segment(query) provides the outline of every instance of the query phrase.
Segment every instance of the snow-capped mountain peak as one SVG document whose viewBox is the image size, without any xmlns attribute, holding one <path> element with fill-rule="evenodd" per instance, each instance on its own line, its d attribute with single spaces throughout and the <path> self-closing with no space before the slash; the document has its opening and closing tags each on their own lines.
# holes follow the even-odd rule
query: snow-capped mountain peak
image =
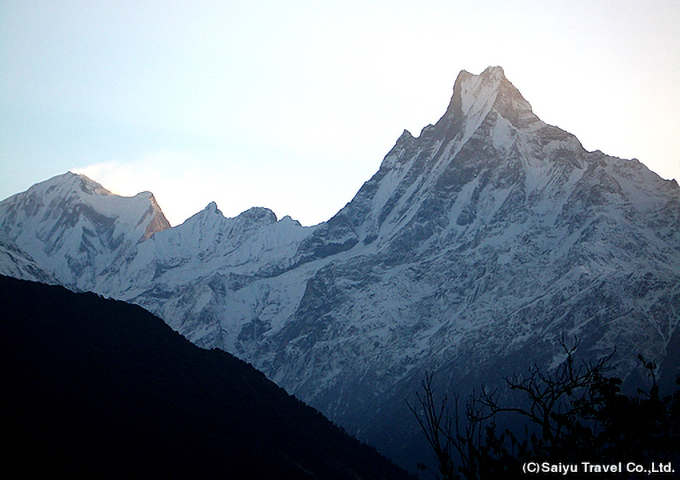
<svg viewBox="0 0 680 480">
<path fill-rule="evenodd" d="M 525 127 L 539 119 L 534 115 L 530 105 L 506 77 L 501 67 L 490 67 L 479 75 L 473 75 L 467 72 L 461 72 L 454 86 L 454 93 L 446 113 L 443 117 L 466 118 L 465 136 L 471 135 L 489 113 L 493 109 L 517 128 Z"/>
<path fill-rule="evenodd" d="M 150 191 L 131 197 L 123 197 L 113 194 L 98 183 L 83 175 L 69 172 L 35 185 L 28 190 L 0 202 L 0 235 L 20 246 L 25 252 L 50 271 L 63 283 L 86 289 L 93 287 L 95 278 L 114 264 L 116 260 L 135 248 L 137 244 L 170 226 Z"/>
<path fill-rule="evenodd" d="M 292 393 L 355 433 L 399 457 L 408 455 L 409 445 L 398 445 L 398 439 L 420 434 L 405 423 L 404 397 L 417 390 L 426 371 L 433 372 L 443 388 L 458 389 L 483 382 L 491 383 L 534 363 L 549 367 L 561 353 L 558 341 L 564 335 L 582 340 L 577 356 L 589 359 L 616 349 L 620 376 L 633 376 L 638 352 L 661 366 L 662 377 L 674 379 L 678 359 L 668 353 L 680 343 L 680 189 L 676 182 L 663 180 L 639 162 L 586 151 L 574 135 L 542 122 L 498 66 L 475 75 L 462 71 L 445 114 L 415 137 L 405 130 L 375 173 L 333 218 L 314 227 L 304 227 L 288 217 L 278 220 L 272 211 L 257 207 L 227 219 L 213 203 L 177 227 L 164 228 L 160 211 L 147 193 L 124 200 L 73 174 L 44 183 L 0 203 L 0 233 L 18 249 L 6 256 L 17 266 L 37 264 L 64 283 L 143 305 L 200 346 L 222 348 L 247 360 Z"/>
<path fill-rule="evenodd" d="M 111 193 L 100 184 L 84 175 L 70 172 L 57 176 L 33 186 L 29 191 L 43 190 L 47 192 L 54 192 L 58 195 L 69 195 L 74 194 L 82 197 L 83 194 L 89 196 L 97 194 L 102 195 L 111 195 Z"/>
<path fill-rule="evenodd" d="M 412 231 L 408 244 L 414 247 L 426 241 L 439 230 L 444 229 L 453 221 L 461 225 L 468 223 L 473 219 L 472 205 L 466 206 L 470 199 L 475 197 L 490 177 L 504 178 L 506 182 L 516 178 L 529 178 L 532 174 L 525 171 L 530 163 L 544 164 L 551 150 L 568 148 L 580 154 L 585 153 L 575 137 L 542 122 L 534 115 L 530 105 L 506 78 L 501 67 L 490 67 L 478 76 L 462 71 L 455 83 L 453 95 L 446 112 L 436 124 L 425 127 L 418 138 L 405 131 L 383 161 L 379 171 L 362 188 L 354 199 L 326 225 L 319 229 L 309 243 L 319 250 L 318 244 L 337 245 L 333 250 L 352 248 L 358 244 L 384 243 L 395 237 L 400 237 L 398 249 L 403 252 L 404 229 Z M 430 222 L 428 228 L 422 228 L 426 219 L 438 218 L 436 225 Z M 537 137 L 548 139 L 544 144 L 536 141 Z M 478 151 L 483 143 L 485 151 Z"/>
</svg>

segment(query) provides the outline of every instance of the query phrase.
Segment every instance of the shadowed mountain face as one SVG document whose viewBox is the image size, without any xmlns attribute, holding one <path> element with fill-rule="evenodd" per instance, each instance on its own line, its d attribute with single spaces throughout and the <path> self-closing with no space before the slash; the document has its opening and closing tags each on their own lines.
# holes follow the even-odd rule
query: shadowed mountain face
<svg viewBox="0 0 680 480">
<path fill-rule="evenodd" d="M 277 478 L 305 479 L 406 478 L 404 474 L 371 448 L 359 443 L 324 418 L 321 414 L 285 393 L 252 367 L 220 350 L 206 351 L 191 344 L 156 317 L 135 306 L 89 294 L 75 294 L 64 289 L 0 276 L 0 381 L 4 398 L 3 423 L 7 464 L 28 477 L 30 473 L 62 473 L 84 478 Z"/>
<path fill-rule="evenodd" d="M 157 230 L 147 239 L 144 221 L 112 255 L 105 247 L 110 231 L 124 231 L 121 214 L 107 213 L 113 230 L 95 226 L 91 216 L 59 213 L 63 203 L 56 202 L 48 216 L 25 207 L 20 222 L 10 209 L 30 196 L 39 200 L 65 182 L 56 178 L 0 203 L 0 235 L 5 235 L 15 257 L 54 276 L 59 282 L 144 306 L 197 345 L 223 349 L 250 362 L 279 385 L 411 468 L 417 459 L 410 455 L 419 433 L 403 401 L 417 390 L 426 372 L 433 372 L 439 389 L 463 391 L 482 382 L 491 384 L 534 363 L 548 368 L 561 360 L 560 337 L 580 338 L 579 358 L 595 358 L 616 349 L 617 375 L 636 383 L 637 353 L 662 365 L 661 377 L 674 380 L 678 365 L 672 346 L 677 345 L 680 304 L 680 189 L 675 181 L 665 181 L 638 162 L 586 151 L 573 135 L 541 121 L 499 67 L 493 67 L 476 76 L 463 71 L 456 80 L 450 105 L 439 121 L 424 128 L 418 138 L 404 131 L 377 171 L 345 207 L 327 222 L 307 229 L 288 217 L 279 220 L 267 209 L 254 208 L 234 218 L 225 218 L 213 203 L 178 227 Z M 69 218 L 71 223 L 45 228 L 46 219 Z M 72 262 L 50 253 L 59 251 L 80 252 Z"/>
</svg>

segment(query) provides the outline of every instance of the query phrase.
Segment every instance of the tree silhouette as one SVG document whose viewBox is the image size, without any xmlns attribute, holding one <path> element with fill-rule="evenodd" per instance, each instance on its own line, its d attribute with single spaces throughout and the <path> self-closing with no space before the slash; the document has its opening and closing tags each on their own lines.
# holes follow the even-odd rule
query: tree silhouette
<svg viewBox="0 0 680 480">
<path fill-rule="evenodd" d="M 656 365 L 639 355 L 641 365 L 651 379 L 651 387 L 647 390 L 639 389 L 634 397 L 621 393 L 621 379 L 605 375 L 614 353 L 593 362 L 576 362 L 574 354 L 580 343 L 575 342 L 569 347 L 563 339 L 559 342 L 565 354 L 565 360 L 555 369 L 547 371 L 535 365 L 525 374 L 506 378 L 503 391 L 483 388 L 469 397 L 462 410 L 457 394 L 450 403 L 446 395 L 438 401 L 430 373 L 422 382 L 422 391 L 416 394 L 417 404 L 409 406 L 436 458 L 438 473 L 445 480 L 464 478 L 469 479 L 502 478 L 521 472 L 521 465 L 527 461 L 615 463 L 625 461 L 648 464 L 652 462 L 678 462 L 680 458 L 680 390 L 665 397 L 661 397 L 656 377 Z M 515 425 L 501 430 L 498 426 L 501 416 L 505 425 Z M 626 478 L 624 472 L 615 478 Z"/>
</svg>

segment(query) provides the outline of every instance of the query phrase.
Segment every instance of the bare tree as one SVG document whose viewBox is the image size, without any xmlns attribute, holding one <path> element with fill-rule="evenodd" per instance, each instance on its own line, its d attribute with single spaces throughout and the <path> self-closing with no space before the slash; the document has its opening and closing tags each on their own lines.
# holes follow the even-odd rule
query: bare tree
<svg viewBox="0 0 680 480">
<path fill-rule="evenodd" d="M 508 390 L 522 393 L 525 400 L 521 405 L 502 405 L 496 394 L 483 390 L 479 401 L 488 409 L 490 417 L 502 412 L 509 412 L 518 414 L 529 420 L 533 425 L 539 428 L 547 448 L 559 449 L 569 440 L 573 440 L 573 429 L 578 428 L 574 419 L 588 417 L 588 409 L 596 403 L 591 386 L 604 380 L 604 372 L 614 353 L 607 355 L 596 361 L 576 364 L 574 354 L 580 343 L 577 339 L 570 347 L 562 336 L 559 343 L 566 356 L 565 360 L 554 370 L 545 372 L 536 365 L 532 366 L 527 375 L 516 375 L 505 380 Z"/>
<path fill-rule="evenodd" d="M 407 402 L 436 457 L 439 472 L 444 480 L 460 479 L 459 471 L 466 478 L 473 479 L 484 478 L 485 464 L 492 446 L 487 440 L 495 437 L 495 423 L 486 421 L 493 415 L 486 404 L 482 403 L 477 395 L 470 396 L 461 413 L 459 397 L 456 393 L 453 398 L 453 412 L 450 406 L 447 394 L 437 403 L 432 374 L 427 374 L 425 379 L 421 382 L 422 392 L 415 393 L 418 404 L 414 406 Z M 418 464 L 421 469 L 426 470 L 426 465 Z M 503 441 L 504 435 L 498 440 Z"/>
<path fill-rule="evenodd" d="M 494 478 L 515 468 L 518 458 L 546 458 L 567 448 L 578 450 L 588 448 L 596 434 L 587 424 L 588 418 L 595 418 L 597 405 L 602 399 L 598 393 L 609 380 L 604 377 L 604 371 L 613 354 L 608 355 L 597 361 L 576 363 L 574 355 L 579 345 L 578 340 L 569 346 L 563 337 L 559 343 L 565 355 L 563 362 L 556 368 L 546 372 L 534 364 L 526 375 L 506 378 L 505 382 L 510 392 L 521 393 L 518 402 L 511 405 L 502 403 L 497 390 L 491 391 L 485 388 L 471 395 L 461 413 L 458 395 L 454 396 L 451 412 L 447 395 L 437 402 L 433 384 L 433 375 L 428 373 L 422 383 L 422 392 L 416 394 L 418 405 L 409 405 L 437 459 L 439 472 L 445 480 L 460 478 L 460 474 L 469 479 Z M 521 442 L 509 428 L 497 433 L 495 419 L 501 413 L 516 414 L 525 419 L 525 438 Z M 541 435 L 529 434 L 532 429 Z"/>
</svg>

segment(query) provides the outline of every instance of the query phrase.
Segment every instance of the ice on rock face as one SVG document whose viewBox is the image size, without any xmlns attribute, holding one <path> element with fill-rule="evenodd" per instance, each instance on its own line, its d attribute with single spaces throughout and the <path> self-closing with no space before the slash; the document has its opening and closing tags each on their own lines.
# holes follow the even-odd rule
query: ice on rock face
<svg viewBox="0 0 680 480">
<path fill-rule="evenodd" d="M 489 384 L 532 363 L 550 365 L 559 351 L 557 341 L 564 333 L 581 338 L 580 356 L 595 357 L 616 348 L 622 376 L 632 372 L 638 352 L 662 365 L 672 337 L 677 335 L 680 281 L 680 187 L 655 175 L 640 163 L 586 151 L 573 135 L 541 121 L 498 66 L 477 75 L 461 72 L 445 114 L 416 137 L 404 131 L 375 174 L 337 215 L 316 227 L 302 227 L 288 216 L 280 220 L 269 210 L 255 207 L 234 218 L 225 218 L 214 203 L 176 227 L 168 229 L 153 198 L 141 194 L 128 200 L 111 194 L 97 184 L 75 176 L 53 179 L 0 203 L 0 233 L 63 282 L 143 305 L 200 346 L 222 348 L 252 363 L 279 384 L 348 429 L 397 458 L 409 458 L 404 446 L 419 436 L 408 424 L 404 398 L 418 389 L 425 372 L 434 372 L 444 388 L 458 389 L 484 382 Z M 667 376 L 673 378 L 678 365 L 664 365 Z"/>
</svg>

